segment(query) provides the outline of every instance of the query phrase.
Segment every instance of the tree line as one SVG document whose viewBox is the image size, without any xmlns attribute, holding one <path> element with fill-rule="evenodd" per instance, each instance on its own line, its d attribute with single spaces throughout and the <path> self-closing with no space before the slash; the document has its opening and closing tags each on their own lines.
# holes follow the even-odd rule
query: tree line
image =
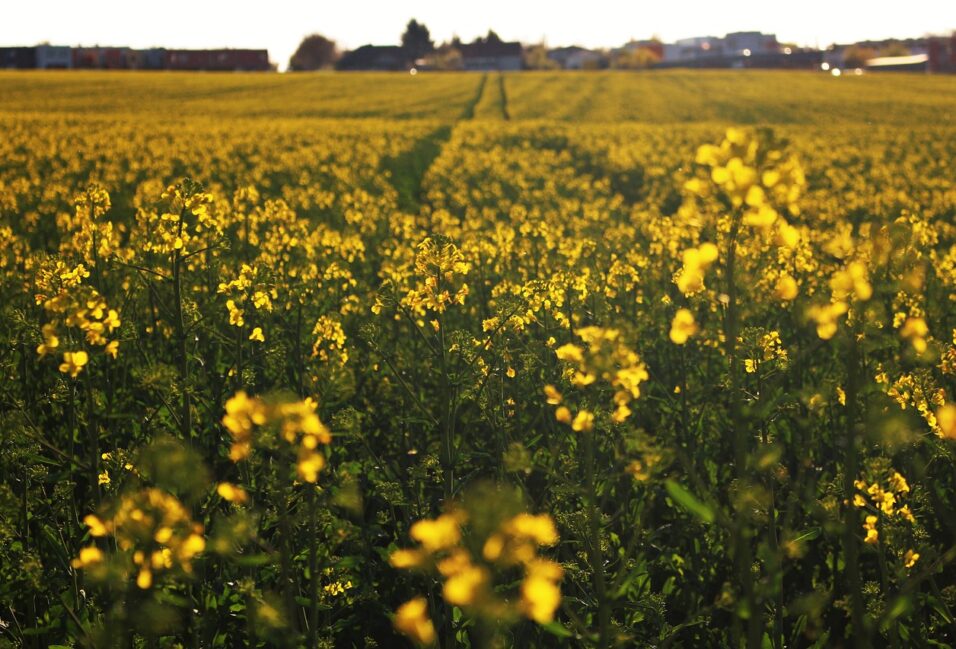
<svg viewBox="0 0 956 649">
<path fill-rule="evenodd" d="M 343 53 L 335 41 L 315 32 L 304 38 L 290 59 L 289 66 L 289 71 L 310 71 L 334 68 Z M 401 47 L 409 61 L 414 61 L 435 52 L 436 48 L 427 26 L 412 18 L 408 23 L 401 37 Z M 443 44 L 443 48 L 452 44 Z"/>
<path fill-rule="evenodd" d="M 436 45 L 427 26 L 415 19 L 411 19 L 402 34 L 400 48 L 404 58 L 410 65 L 423 60 L 430 69 L 453 70 L 462 68 L 462 40 L 456 36 L 449 40 Z M 315 33 L 304 38 L 291 58 L 288 67 L 289 71 L 312 71 L 336 68 L 348 52 L 341 50 L 335 41 L 321 34 Z M 624 49 L 611 53 L 603 53 L 585 62 L 584 68 L 608 68 L 637 69 L 651 67 L 660 60 L 659 53 L 645 47 Z M 526 69 L 556 69 L 561 67 L 560 63 L 549 56 L 549 48 L 543 43 L 523 47 L 523 64 Z M 477 37 L 471 44 L 502 43 L 502 38 L 490 28 L 486 35 Z"/>
</svg>

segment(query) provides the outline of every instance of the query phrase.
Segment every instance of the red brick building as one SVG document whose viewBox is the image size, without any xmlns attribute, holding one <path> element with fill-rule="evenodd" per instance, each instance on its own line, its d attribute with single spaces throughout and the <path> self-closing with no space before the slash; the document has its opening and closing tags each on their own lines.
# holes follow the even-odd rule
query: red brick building
<svg viewBox="0 0 956 649">
<path fill-rule="evenodd" d="M 927 48 L 927 53 L 929 58 L 928 65 L 929 72 L 945 72 L 956 73 L 956 31 L 949 37 L 936 37 L 928 39 Z"/>
</svg>

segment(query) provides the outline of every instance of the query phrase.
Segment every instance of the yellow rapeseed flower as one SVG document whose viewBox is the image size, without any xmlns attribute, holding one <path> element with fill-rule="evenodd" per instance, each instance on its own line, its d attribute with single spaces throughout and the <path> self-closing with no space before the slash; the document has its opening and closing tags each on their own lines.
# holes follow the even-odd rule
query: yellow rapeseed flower
<svg viewBox="0 0 956 649">
<path fill-rule="evenodd" d="M 916 317 L 908 317 L 899 332 L 900 336 L 904 339 L 910 341 L 915 351 L 920 354 L 926 351 L 928 345 L 926 339 L 929 333 L 929 329 L 924 319 Z"/>
<path fill-rule="evenodd" d="M 911 549 L 908 549 L 904 556 L 904 564 L 905 568 L 909 569 L 913 567 L 916 563 L 920 557 L 920 554 L 915 552 Z"/>
<path fill-rule="evenodd" d="M 554 613 L 560 605 L 561 597 L 561 591 L 556 582 L 562 578 L 563 571 L 558 565 L 552 562 L 543 560 L 537 560 L 529 564 L 527 574 L 521 586 L 521 610 L 526 616 L 540 624 L 550 623 L 554 618 Z"/>
<path fill-rule="evenodd" d="M 588 432 L 593 429 L 594 417 L 593 413 L 586 410 L 581 410 L 575 417 L 571 425 L 572 429 L 577 432 Z"/>
<path fill-rule="evenodd" d="M 947 403 L 939 408 L 936 414 L 937 422 L 941 435 L 945 438 L 956 440 L 956 404 L 952 403 Z"/>
<path fill-rule="evenodd" d="M 560 392 L 552 385 L 549 384 L 544 386 L 544 392 L 546 396 L 548 404 L 553 405 L 559 405 L 562 401 L 562 396 Z"/>
<path fill-rule="evenodd" d="M 94 546 L 89 546 L 81 549 L 77 558 L 73 559 L 71 565 L 75 568 L 84 568 L 102 562 L 104 559 L 104 554 L 100 549 Z"/>
<path fill-rule="evenodd" d="M 456 545 L 462 536 L 458 519 L 450 514 L 444 514 L 433 520 L 420 520 L 413 524 L 410 530 L 411 537 L 421 543 L 428 552 L 435 552 Z"/>
<path fill-rule="evenodd" d="M 876 526 L 879 517 L 872 515 L 867 515 L 863 527 L 866 533 L 864 540 L 865 543 L 870 544 L 877 544 L 879 540 L 879 535 Z"/>
<path fill-rule="evenodd" d="M 775 296 L 782 301 L 790 301 L 796 298 L 798 294 L 798 285 L 794 278 L 789 275 L 783 275 L 778 280 L 775 286 Z"/>
<path fill-rule="evenodd" d="M 430 645 L 435 642 L 436 634 L 434 626 L 428 615 L 426 598 L 418 597 L 403 604 L 397 609 L 394 620 L 394 626 L 401 633 L 420 645 Z"/>
<path fill-rule="evenodd" d="M 239 504 L 245 503 L 248 499 L 248 493 L 241 487 L 228 482 L 218 483 L 217 490 L 218 495 L 227 501 Z"/>
<path fill-rule="evenodd" d="M 684 345 L 690 337 L 697 333 L 698 328 L 693 315 L 687 308 L 680 308 L 676 313 L 673 319 L 669 335 L 672 342 L 678 345 Z"/>
<path fill-rule="evenodd" d="M 88 362 L 89 357 L 87 352 L 81 350 L 74 352 L 65 352 L 63 355 L 63 361 L 59 367 L 59 371 L 63 373 L 68 373 L 74 378 L 81 372 Z"/>
<path fill-rule="evenodd" d="M 555 350 L 556 355 L 559 360 L 580 363 L 584 362 L 583 352 L 580 347 L 571 343 L 563 345 Z"/>
</svg>

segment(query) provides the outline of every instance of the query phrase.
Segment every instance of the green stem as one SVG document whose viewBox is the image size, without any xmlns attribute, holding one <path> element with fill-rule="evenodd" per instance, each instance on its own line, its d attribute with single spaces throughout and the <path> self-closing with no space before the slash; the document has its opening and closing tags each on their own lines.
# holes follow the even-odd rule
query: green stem
<svg viewBox="0 0 956 649">
<path fill-rule="evenodd" d="M 729 366 L 730 392 L 730 410 L 733 435 L 733 450 L 736 475 L 739 485 L 745 485 L 749 480 L 748 462 L 750 453 L 749 427 L 744 415 L 741 394 L 741 370 L 737 355 L 737 344 L 739 325 L 736 276 L 736 243 L 740 226 L 739 214 L 733 220 L 728 238 L 729 242 L 726 265 L 726 284 L 727 306 L 724 324 L 725 350 Z M 753 556 L 750 531 L 743 517 L 738 516 L 734 531 L 734 569 L 742 600 L 741 607 L 746 613 L 746 646 L 750 649 L 757 649 L 761 646 L 763 625 L 762 613 L 756 601 L 754 580 L 752 572 Z M 741 645 L 742 635 L 739 615 L 734 624 L 733 634 L 736 646 Z"/>
<path fill-rule="evenodd" d="M 88 365 L 83 372 L 83 382 L 86 410 L 87 448 L 91 483 L 91 489 L 95 507 L 99 506 L 101 499 L 101 492 L 99 482 L 99 455 L 98 432 L 95 417 L 95 409 L 93 399 L 93 389 L 91 377 L 91 369 Z"/>
<path fill-rule="evenodd" d="M 857 537 L 860 529 L 858 510 L 849 500 L 855 491 L 854 483 L 859 470 L 859 463 L 857 443 L 857 409 L 859 370 L 859 352 L 854 333 L 850 331 L 847 340 L 847 353 L 846 422 L 844 446 L 844 458 L 843 493 L 848 502 L 844 506 L 845 525 L 843 531 L 843 547 L 845 559 L 845 583 L 851 599 L 851 635 L 854 639 L 854 644 L 857 649 L 865 649 L 870 646 L 864 615 L 864 606 L 859 561 L 859 542 Z"/>
<path fill-rule="evenodd" d="M 610 646 L 610 603 L 607 596 L 607 587 L 604 566 L 604 558 L 601 543 L 601 525 L 595 473 L 595 451 L 594 430 L 583 433 L 585 469 L 587 518 L 589 535 L 588 556 L 594 582 L 595 596 L 598 603 L 598 648 L 605 649 Z"/>
<path fill-rule="evenodd" d="M 295 598 L 297 589 L 293 587 L 292 564 L 294 553 L 293 525 L 291 523 L 290 503 L 294 493 L 294 486 L 290 483 L 287 491 L 278 488 L 280 502 L 278 503 L 280 540 L 281 546 L 279 561 L 281 592 L 288 615 L 294 615 L 293 629 L 301 629 L 301 617 L 297 614 L 298 609 Z"/>
<path fill-rule="evenodd" d="M 186 332 L 183 303 L 182 274 L 182 257 L 178 248 L 174 251 L 173 264 L 173 274 L 175 319 L 175 324 L 178 347 L 178 356 L 180 387 L 182 395 L 180 425 L 180 430 L 183 440 L 190 440 L 192 428 L 189 390 L 187 385 L 188 377 L 188 365 Z M 178 226 L 178 238 L 182 237 L 186 207 L 182 206 Z"/>
<path fill-rule="evenodd" d="M 319 582 L 320 578 L 318 573 L 317 510 L 317 488 L 313 485 L 308 485 L 309 495 L 309 554 L 310 588 L 310 598 L 308 644 L 309 649 L 317 649 L 318 643 Z"/>
</svg>

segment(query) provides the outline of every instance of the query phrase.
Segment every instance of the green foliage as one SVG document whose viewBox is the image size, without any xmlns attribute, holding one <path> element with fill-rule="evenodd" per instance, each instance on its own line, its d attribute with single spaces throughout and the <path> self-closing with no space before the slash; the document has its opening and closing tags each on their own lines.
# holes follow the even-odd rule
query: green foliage
<svg viewBox="0 0 956 649">
<path fill-rule="evenodd" d="M 668 494 L 682 507 L 705 523 L 711 524 L 715 522 L 716 516 L 713 510 L 694 496 L 691 492 L 674 480 L 665 480 L 665 486 Z"/>
</svg>

